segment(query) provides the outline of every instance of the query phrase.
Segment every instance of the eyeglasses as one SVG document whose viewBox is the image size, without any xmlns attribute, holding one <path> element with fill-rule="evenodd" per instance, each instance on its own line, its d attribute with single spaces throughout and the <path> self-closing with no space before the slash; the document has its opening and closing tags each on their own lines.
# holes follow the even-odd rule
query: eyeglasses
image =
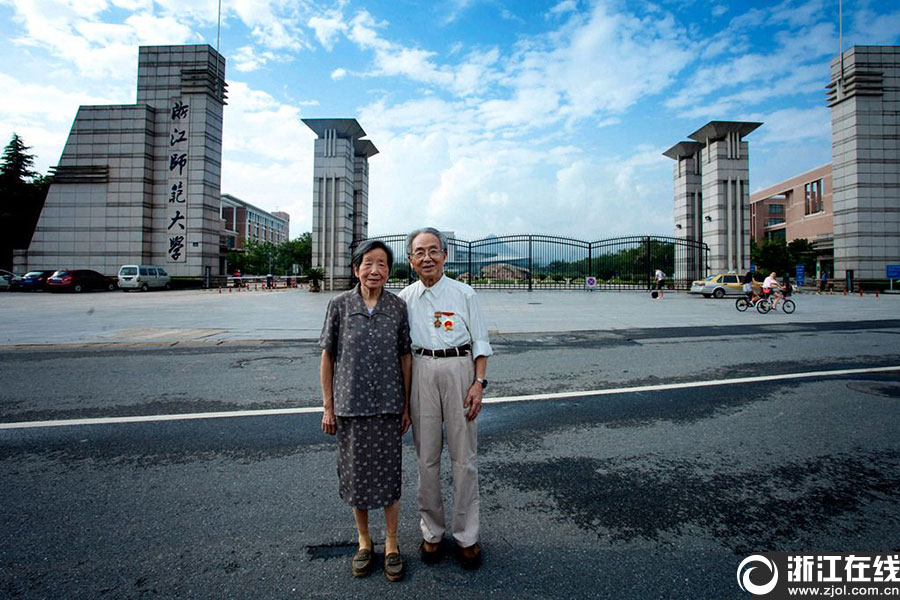
<svg viewBox="0 0 900 600">
<path fill-rule="evenodd" d="M 419 261 L 423 260 L 426 256 L 426 255 L 433 260 L 436 260 L 442 256 L 443 256 L 444 252 L 442 249 L 436 248 L 431 248 L 426 251 L 424 250 L 418 250 L 410 255 L 414 260 Z"/>
</svg>

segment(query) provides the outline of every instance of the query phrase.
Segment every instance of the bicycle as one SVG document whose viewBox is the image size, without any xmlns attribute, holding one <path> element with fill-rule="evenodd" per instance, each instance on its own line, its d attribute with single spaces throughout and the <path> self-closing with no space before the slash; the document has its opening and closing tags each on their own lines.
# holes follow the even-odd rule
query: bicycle
<svg viewBox="0 0 900 600">
<path fill-rule="evenodd" d="M 775 307 L 776 298 L 775 294 L 771 294 L 756 303 L 757 311 L 762 314 L 766 314 Z M 790 298 L 781 298 L 781 304 L 782 310 L 787 314 L 792 314 L 796 308 L 795 303 Z"/>
<path fill-rule="evenodd" d="M 740 297 L 736 299 L 735 303 L 735 307 L 738 311 L 743 312 L 747 310 L 748 308 L 757 306 L 762 299 L 760 296 L 754 295 L 752 299 L 745 296 Z"/>
</svg>

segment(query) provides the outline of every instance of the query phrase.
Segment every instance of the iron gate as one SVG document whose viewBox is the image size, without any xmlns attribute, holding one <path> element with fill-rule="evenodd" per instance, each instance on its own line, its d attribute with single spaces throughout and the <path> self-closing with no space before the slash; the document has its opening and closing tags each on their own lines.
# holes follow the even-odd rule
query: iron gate
<svg viewBox="0 0 900 600">
<path fill-rule="evenodd" d="M 455 238 L 448 239 L 448 257 L 444 267 L 445 274 L 477 288 L 542 290 L 547 289 L 584 289 L 588 278 L 595 278 L 597 289 L 648 289 L 654 281 L 655 269 L 660 268 L 667 276 L 667 283 L 675 289 L 689 289 L 692 281 L 706 277 L 709 246 L 701 242 L 662 236 L 626 236 L 589 242 L 572 238 L 534 234 L 487 237 L 473 242 Z M 382 241 L 393 250 L 395 261 L 387 286 L 393 288 L 404 287 L 417 278 L 406 259 L 406 234 L 398 234 L 368 238 Z"/>
</svg>

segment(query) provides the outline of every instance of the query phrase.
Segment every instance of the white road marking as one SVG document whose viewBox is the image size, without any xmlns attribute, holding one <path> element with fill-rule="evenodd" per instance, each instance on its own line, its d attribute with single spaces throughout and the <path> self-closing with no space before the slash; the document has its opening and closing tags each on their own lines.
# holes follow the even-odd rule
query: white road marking
<svg viewBox="0 0 900 600">
<path fill-rule="evenodd" d="M 660 391 L 786 380 L 878 373 L 900 372 L 900 366 L 888 366 L 888 367 L 845 369 L 827 371 L 794 373 L 714 380 L 664 384 L 582 391 L 485 398 L 483 404 L 495 404 L 532 401 L 542 401 L 558 399 Z M 319 407 L 299 407 L 293 408 L 196 413 L 59 420 L 0 423 L 0 430 L 56 427 L 86 425 L 99 425 L 187 420 L 321 413 L 323 409 Z"/>
</svg>

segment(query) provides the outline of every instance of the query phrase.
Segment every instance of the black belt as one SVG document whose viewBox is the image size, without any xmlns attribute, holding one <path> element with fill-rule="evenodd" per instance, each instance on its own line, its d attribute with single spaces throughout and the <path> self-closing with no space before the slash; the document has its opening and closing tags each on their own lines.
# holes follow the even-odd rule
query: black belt
<svg viewBox="0 0 900 600">
<path fill-rule="evenodd" d="M 462 346 L 454 348 L 433 350 L 421 348 L 414 351 L 415 353 L 420 355 L 438 358 L 455 357 L 461 357 L 468 356 L 471 349 L 471 344 L 466 344 Z"/>
</svg>

